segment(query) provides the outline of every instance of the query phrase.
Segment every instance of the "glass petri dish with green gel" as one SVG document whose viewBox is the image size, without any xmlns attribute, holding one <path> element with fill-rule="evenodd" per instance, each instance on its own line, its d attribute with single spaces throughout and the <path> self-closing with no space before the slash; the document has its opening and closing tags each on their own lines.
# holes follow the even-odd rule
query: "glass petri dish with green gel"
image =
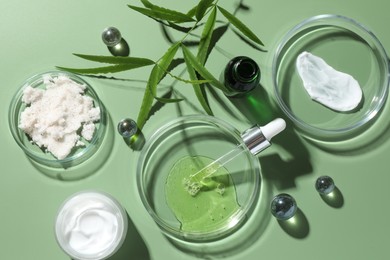
<svg viewBox="0 0 390 260">
<path fill-rule="evenodd" d="M 190 175 L 198 172 L 225 153 L 234 149 L 243 143 L 240 132 L 225 122 L 214 117 L 195 115 L 178 118 L 159 128 L 146 144 L 140 155 L 137 168 L 137 185 L 141 199 L 146 209 L 160 228 L 163 234 L 177 241 L 182 241 L 199 243 L 217 241 L 229 236 L 242 227 L 255 205 L 260 186 L 260 166 L 257 158 L 242 144 L 244 151 L 240 153 L 231 161 L 218 168 L 214 173 L 201 181 L 199 189 L 195 194 L 190 192 L 186 183 Z"/>
<path fill-rule="evenodd" d="M 378 115 L 387 97 L 389 82 L 389 68 L 387 55 L 380 42 L 366 26 L 350 18 L 337 15 L 325 14 L 308 18 L 292 28 L 281 40 L 275 52 L 273 62 L 273 80 L 275 97 L 281 109 L 303 135 L 311 139 L 323 141 L 339 141 L 349 139 L 363 132 Z M 359 84 L 362 91 L 361 103 L 353 111 L 343 112 L 333 110 L 311 99 L 304 87 L 296 65 L 298 56 L 304 52 L 308 52 L 322 59 L 329 65 L 338 71 L 351 75 Z"/>
<path fill-rule="evenodd" d="M 185 183 L 189 181 L 191 174 L 196 174 L 197 172 L 213 162 L 213 159 L 201 156 L 186 156 L 175 163 L 168 175 L 165 188 L 165 197 L 168 205 L 181 225 L 180 229 L 184 232 L 207 232 L 222 228 L 230 222 L 229 218 L 239 210 L 240 206 L 237 201 L 237 196 L 232 178 L 226 168 L 220 166 L 212 176 L 200 181 L 197 186 L 198 191 L 192 192 L 190 187 Z"/>
</svg>

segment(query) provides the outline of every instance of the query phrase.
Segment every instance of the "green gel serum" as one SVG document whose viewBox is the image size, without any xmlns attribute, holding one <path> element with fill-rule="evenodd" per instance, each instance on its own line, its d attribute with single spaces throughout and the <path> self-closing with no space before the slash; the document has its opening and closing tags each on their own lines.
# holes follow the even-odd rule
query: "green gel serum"
<svg viewBox="0 0 390 260">
<path fill-rule="evenodd" d="M 165 188 L 165 194 L 167 203 L 177 219 L 181 224 L 181 229 L 186 232 L 208 232 L 217 230 L 228 225 L 232 216 L 239 210 L 240 206 L 237 201 L 236 191 L 231 177 L 228 171 L 223 167 L 219 167 L 211 177 L 204 178 L 198 188 L 200 189 L 195 195 L 191 195 L 185 183 L 191 175 L 196 173 L 215 160 L 201 156 L 192 157 L 188 156 L 181 159 L 175 163 L 168 175 Z"/>
</svg>

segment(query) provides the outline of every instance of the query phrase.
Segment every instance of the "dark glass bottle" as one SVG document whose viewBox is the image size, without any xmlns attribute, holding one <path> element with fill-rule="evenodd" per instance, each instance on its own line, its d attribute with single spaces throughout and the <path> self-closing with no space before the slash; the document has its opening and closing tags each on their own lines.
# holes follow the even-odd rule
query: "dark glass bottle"
<svg viewBox="0 0 390 260">
<path fill-rule="evenodd" d="M 256 62 L 252 59 L 248 57 L 244 56 L 237 56 L 228 62 L 221 76 L 222 83 L 224 84 L 228 91 L 224 95 L 231 97 L 236 97 L 244 95 L 254 89 L 259 83 L 261 75 L 260 69 Z"/>
</svg>

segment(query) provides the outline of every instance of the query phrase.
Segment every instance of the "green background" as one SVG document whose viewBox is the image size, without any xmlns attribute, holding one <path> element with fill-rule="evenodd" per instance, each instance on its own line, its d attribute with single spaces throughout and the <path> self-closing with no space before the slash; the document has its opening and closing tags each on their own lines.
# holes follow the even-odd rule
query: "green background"
<svg viewBox="0 0 390 260">
<path fill-rule="evenodd" d="M 138 152 L 129 148 L 115 130 L 116 122 L 125 117 L 136 118 L 150 68 L 141 69 L 119 75 L 135 80 L 130 82 L 117 82 L 87 78 L 103 101 L 110 115 L 109 131 L 97 155 L 79 167 L 53 172 L 73 176 L 89 173 L 87 178 L 69 181 L 63 181 L 50 177 L 47 170 L 38 168 L 30 161 L 12 138 L 8 124 L 8 108 L 13 95 L 25 79 L 37 73 L 53 70 L 55 66 L 84 67 L 92 65 L 71 55 L 75 53 L 109 55 L 99 35 L 106 26 L 118 27 L 129 44 L 133 56 L 146 57 L 157 60 L 169 46 L 156 22 L 127 8 L 127 4 L 139 5 L 138 1 L 94 1 L 90 0 L 76 1 L 41 0 L 37 1 L 1 1 L 0 6 L 2 13 L 0 17 L 1 38 L 0 59 L 1 82 L 0 109 L 1 116 L 0 131 L 1 154 L 0 197 L 0 259 L 69 259 L 56 244 L 53 226 L 56 213 L 61 203 L 74 192 L 89 189 L 106 191 L 118 199 L 126 209 L 131 220 L 130 231 L 124 247 L 113 259 L 196 259 L 193 255 L 181 251 L 163 236 L 144 208 L 138 195 L 135 181 Z M 388 259 L 389 230 L 387 193 L 390 177 L 388 169 L 389 141 L 389 106 L 388 101 L 379 118 L 364 134 L 341 143 L 310 142 L 294 132 L 289 124 L 287 133 L 275 139 L 276 144 L 259 156 L 263 169 L 263 189 L 259 204 L 264 213 L 253 217 L 251 239 L 237 236 L 232 238 L 241 242 L 239 250 L 225 254 L 227 259 Z M 268 52 L 259 52 L 245 44 L 229 30 L 218 43 L 218 50 L 213 52 L 207 66 L 217 77 L 229 58 L 239 55 L 248 55 L 258 62 L 263 72 L 262 85 L 271 94 L 271 67 L 273 51 L 281 37 L 293 26 L 311 16 L 328 13 L 339 14 L 355 19 L 372 30 L 382 43 L 386 50 L 390 52 L 390 37 L 387 20 L 389 5 L 387 0 L 363 0 L 325 1 L 301 0 L 289 1 L 243 1 L 250 9 L 236 15 L 262 39 Z M 143 131 L 146 139 L 161 125 L 178 116 L 200 113 L 200 108 L 189 85 L 178 83 L 174 87 L 189 99 L 185 103 L 166 105 L 148 121 Z M 299 207 L 300 226 L 289 226 L 278 222 L 266 211 L 271 197 L 284 191 L 295 197 Z M 217 98 L 211 97 L 211 104 L 216 116 L 227 121 L 241 131 L 252 125 L 256 119 L 244 114 L 219 92 Z M 315 178 L 324 174 L 330 175 L 335 181 L 339 191 L 336 200 L 324 201 L 314 189 Z M 198 1 L 160 1 L 154 3 L 186 11 Z M 232 11 L 237 1 L 219 1 L 227 10 Z M 160 95 L 174 81 L 168 78 L 162 83 Z"/>
</svg>

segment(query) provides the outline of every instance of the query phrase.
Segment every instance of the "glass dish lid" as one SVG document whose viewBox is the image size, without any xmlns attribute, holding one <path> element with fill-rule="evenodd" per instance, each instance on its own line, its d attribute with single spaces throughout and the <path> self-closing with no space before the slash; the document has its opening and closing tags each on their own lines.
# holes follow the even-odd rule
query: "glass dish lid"
<svg viewBox="0 0 390 260">
<path fill-rule="evenodd" d="M 389 81 L 389 68 L 387 55 L 382 45 L 372 32 L 363 25 L 347 17 L 336 15 L 319 15 L 305 20 L 294 27 L 285 35 L 279 44 L 274 55 L 272 73 L 275 97 L 281 109 L 285 114 L 303 134 L 309 138 L 328 141 L 336 141 L 350 138 L 364 131 L 378 114 L 387 98 Z M 298 72 L 296 64 L 298 56 L 304 52 L 308 52 L 322 59 L 335 70 L 351 75 L 359 83 L 362 93 L 362 100 L 358 107 L 354 110 L 346 112 L 337 111 L 313 100 L 304 87 L 302 79 Z"/>
<path fill-rule="evenodd" d="M 11 133 L 16 142 L 30 159 L 39 164 L 51 167 L 61 168 L 66 168 L 80 164 L 92 156 L 97 150 L 101 143 L 106 130 L 106 111 L 96 92 L 86 81 L 74 74 L 66 72 L 53 71 L 39 74 L 32 77 L 26 80 L 14 95 L 10 105 L 8 119 Z M 84 88 L 78 96 L 80 103 L 87 102 L 91 105 L 92 109 L 87 112 L 78 111 L 74 113 L 86 115 L 93 113 L 97 115 L 92 115 L 100 118 L 94 121 L 92 126 L 91 124 L 85 127 L 86 123 L 82 122 L 80 128 L 71 137 L 68 125 L 75 124 L 71 117 L 72 113 L 65 112 L 76 109 L 86 109 L 81 107 L 75 108 L 76 106 L 66 107 L 68 103 L 59 102 L 55 103 L 50 102 L 55 99 L 66 99 L 64 92 L 62 92 L 60 97 L 52 90 L 50 98 L 46 99 L 46 103 L 33 112 L 25 114 L 28 119 L 29 130 L 34 127 L 30 120 L 36 122 L 39 126 L 45 125 L 46 127 L 41 127 L 42 132 L 40 140 L 54 138 L 53 142 L 61 152 L 60 142 L 67 142 L 68 138 L 79 138 L 67 156 L 60 158 L 49 151 L 48 147 L 43 145 L 39 146 L 27 132 L 21 128 L 22 113 L 32 106 L 32 103 L 27 103 L 24 94 L 26 89 L 30 89 L 30 96 L 26 99 L 37 100 L 40 98 L 44 99 L 42 93 L 46 92 L 50 87 L 57 84 L 76 84 Z M 50 114 L 54 108 L 46 109 L 54 103 L 60 108 L 61 114 L 57 112 Z M 92 136 L 87 137 L 89 131 L 82 132 L 89 127 L 93 128 Z M 43 118 L 31 116 L 32 113 L 43 115 Z M 60 114 L 61 119 L 50 118 Z M 57 139 L 52 135 L 58 135 Z M 50 141 L 41 142 L 46 144 Z"/>
<path fill-rule="evenodd" d="M 215 180 L 214 184 L 201 189 L 197 195 L 193 196 L 187 191 L 182 173 L 199 170 L 214 159 L 233 149 L 242 143 L 240 133 L 224 121 L 208 116 L 195 115 L 177 118 L 158 129 L 145 145 L 139 157 L 137 169 L 137 186 L 142 201 L 146 209 L 160 228 L 163 234 L 177 241 L 203 242 L 219 240 L 228 236 L 240 228 L 250 214 L 256 202 L 260 187 L 260 167 L 258 159 L 246 148 L 240 155 L 230 162 L 224 165 L 222 170 L 216 179 L 211 178 L 211 183 Z M 223 188 L 219 189 L 220 182 L 224 184 Z"/>
</svg>

